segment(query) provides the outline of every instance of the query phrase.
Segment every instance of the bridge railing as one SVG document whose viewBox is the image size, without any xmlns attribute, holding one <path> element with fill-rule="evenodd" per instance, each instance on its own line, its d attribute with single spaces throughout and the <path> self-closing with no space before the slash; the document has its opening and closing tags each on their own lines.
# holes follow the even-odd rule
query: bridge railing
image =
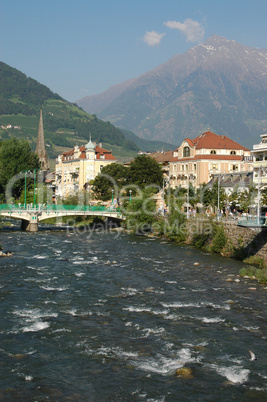
<svg viewBox="0 0 267 402">
<path fill-rule="evenodd" d="M 101 212 L 99 211 L 106 212 L 115 212 L 120 213 L 120 209 L 118 208 L 108 207 L 100 205 L 96 206 L 86 205 L 66 205 L 44 204 L 40 204 L 33 206 L 32 204 L 28 204 L 27 203 L 26 208 L 24 204 L 0 204 L 0 211 L 7 210 L 12 210 L 16 209 L 27 211 L 36 211 L 40 210 L 45 211 L 79 211 L 83 212 L 90 211 Z"/>
<path fill-rule="evenodd" d="M 266 226 L 267 228 L 267 223 L 265 217 L 263 216 L 245 216 L 247 217 L 242 217 L 238 218 L 238 225 L 243 226 L 253 227 L 253 226 L 257 227 L 262 226 Z"/>
</svg>

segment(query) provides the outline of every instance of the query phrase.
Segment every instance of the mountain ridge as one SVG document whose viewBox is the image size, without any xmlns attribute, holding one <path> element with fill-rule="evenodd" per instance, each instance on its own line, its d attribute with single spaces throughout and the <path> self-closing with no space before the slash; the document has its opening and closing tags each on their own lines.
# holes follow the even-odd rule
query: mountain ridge
<svg viewBox="0 0 267 402">
<path fill-rule="evenodd" d="M 42 106 L 44 121 L 45 138 L 50 161 L 54 159 L 58 154 L 67 148 L 71 148 L 77 143 L 81 145 L 88 141 L 89 135 L 92 135 L 92 139 L 97 142 L 102 142 L 109 149 L 113 149 L 116 157 L 121 158 L 131 157 L 135 156 L 140 149 L 151 147 L 151 150 L 166 148 L 167 144 L 157 143 L 152 143 L 148 144 L 147 141 L 137 138 L 129 133 L 126 137 L 122 131 L 110 123 L 102 121 L 94 115 L 90 115 L 76 105 L 65 100 L 57 94 L 53 93 L 49 88 L 16 69 L 0 61 L 0 139 L 7 139 L 13 136 L 20 138 L 26 138 L 35 151 L 38 128 L 40 109 Z"/>
<path fill-rule="evenodd" d="M 152 140 L 161 140 L 179 144 L 185 137 L 195 136 L 209 129 L 219 134 L 229 136 L 238 142 L 245 143 L 249 148 L 258 138 L 259 134 L 267 128 L 267 117 L 266 113 L 267 105 L 267 50 L 254 48 L 242 45 L 235 41 L 227 39 L 214 35 L 205 42 L 190 49 L 185 53 L 175 55 L 166 62 L 146 73 L 125 82 L 112 87 L 98 95 L 83 98 L 76 103 L 89 113 L 91 106 L 100 118 L 109 121 L 119 127 L 133 132 L 142 138 Z"/>
</svg>

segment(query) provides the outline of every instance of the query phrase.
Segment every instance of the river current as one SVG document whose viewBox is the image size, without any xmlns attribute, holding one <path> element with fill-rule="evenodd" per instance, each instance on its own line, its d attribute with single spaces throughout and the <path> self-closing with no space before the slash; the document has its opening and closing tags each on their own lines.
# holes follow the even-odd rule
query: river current
<svg viewBox="0 0 267 402">
<path fill-rule="evenodd" d="M 45 226 L 36 234 L 10 230 L 0 232 L 0 242 L 6 250 L 14 252 L 14 257 L 0 259 L 0 305 L 1 311 L 0 340 L 0 400 L 13 401 L 238 401 L 267 401 L 266 334 L 266 289 L 255 281 L 237 276 L 242 263 L 215 255 L 208 255 L 190 247 L 173 244 L 156 239 L 137 237 L 115 232 L 74 233 L 64 230 L 47 230 Z M 179 368 L 190 368 L 189 375 L 183 377 Z M 253 351 L 257 359 L 251 361 L 249 350 Z"/>
</svg>

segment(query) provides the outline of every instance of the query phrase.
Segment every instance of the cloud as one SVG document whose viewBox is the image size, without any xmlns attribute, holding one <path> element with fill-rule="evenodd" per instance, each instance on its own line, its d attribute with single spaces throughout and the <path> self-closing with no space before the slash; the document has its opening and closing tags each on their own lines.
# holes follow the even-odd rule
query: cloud
<svg viewBox="0 0 267 402">
<path fill-rule="evenodd" d="M 204 35 L 204 29 L 202 25 L 200 23 L 189 18 L 190 19 L 186 19 L 182 24 L 182 22 L 174 21 L 168 21 L 163 24 L 171 29 L 176 29 L 181 31 L 186 37 L 187 42 L 197 42 L 202 40 Z"/>
<path fill-rule="evenodd" d="M 165 33 L 160 34 L 155 31 L 149 31 L 151 32 L 146 31 L 145 36 L 144 34 L 143 41 L 149 46 L 154 46 L 159 45 L 161 41 L 165 34 Z"/>
</svg>

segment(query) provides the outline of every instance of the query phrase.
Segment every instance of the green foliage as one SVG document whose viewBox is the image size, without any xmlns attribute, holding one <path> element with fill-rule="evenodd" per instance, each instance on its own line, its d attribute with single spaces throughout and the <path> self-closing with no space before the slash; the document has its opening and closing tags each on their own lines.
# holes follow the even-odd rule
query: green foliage
<svg viewBox="0 0 267 402">
<path fill-rule="evenodd" d="M 40 165 L 37 155 L 32 152 L 30 146 L 26 140 L 20 140 L 14 137 L 9 140 L 5 140 L 0 143 L 0 194 L 4 194 L 8 183 L 12 178 L 18 174 L 23 171 L 32 171 L 35 169 L 39 169 Z M 22 177 L 15 181 L 12 187 L 12 196 L 16 199 L 20 198 L 21 193 L 24 188 L 24 174 L 21 174 Z M 31 188 L 33 183 L 33 179 L 28 178 L 27 181 L 27 189 Z"/>
<path fill-rule="evenodd" d="M 146 155 L 139 155 L 131 162 L 128 169 L 128 173 L 127 177 L 128 183 L 133 183 L 138 186 L 142 189 L 149 185 L 153 185 L 158 188 L 162 188 L 163 178 L 163 173 L 161 167 L 155 160 L 150 157 Z"/>
<path fill-rule="evenodd" d="M 46 87 L 17 70 L 0 61 L 0 123 L 4 125 L 8 124 L 20 126 L 21 129 L 12 130 L 0 132 L 1 138 L 7 138 L 10 133 L 19 137 L 27 138 L 29 142 L 36 141 L 40 108 L 42 105 L 43 111 L 44 128 L 46 137 L 55 145 L 65 147 L 73 147 L 77 139 L 87 141 L 91 133 L 93 141 L 100 142 L 104 142 L 110 145 L 116 145 L 129 151 L 137 152 L 140 148 L 130 139 L 126 139 L 121 130 L 115 127 L 109 122 L 105 122 L 99 119 L 94 115 L 90 115 L 85 112 L 75 104 L 69 103 Z M 34 119 L 34 127 L 30 122 L 22 118 Z M 8 116 L 7 120 L 4 118 Z"/>
<path fill-rule="evenodd" d="M 135 158 L 131 163 L 129 169 L 120 164 L 114 163 L 110 164 L 102 169 L 101 173 L 96 177 L 93 183 L 93 190 L 96 195 L 97 199 L 100 199 L 104 201 L 110 200 L 112 195 L 112 188 L 114 191 L 114 197 L 122 196 L 126 194 L 131 187 L 133 195 L 134 197 L 136 194 L 136 187 L 142 190 L 149 186 L 156 192 L 162 187 L 163 173 L 159 164 L 153 159 L 146 155 L 142 155 Z"/>
<path fill-rule="evenodd" d="M 204 234 L 200 233 L 199 235 L 198 233 L 194 235 L 192 241 L 192 245 L 199 249 L 202 249 L 206 247 L 210 239 L 210 235 L 208 234 Z"/>
<path fill-rule="evenodd" d="M 100 199 L 104 201 L 110 200 L 112 196 L 112 189 L 114 193 L 114 197 L 118 197 L 119 192 L 126 183 L 127 172 L 127 168 L 120 164 L 116 163 L 112 163 L 102 168 L 101 172 L 95 179 L 93 182 L 93 190 L 95 194 L 97 199 Z"/>
<path fill-rule="evenodd" d="M 225 233 L 224 228 L 222 224 L 218 225 L 215 226 L 215 230 L 214 235 L 211 246 L 211 251 L 216 253 L 220 253 L 223 249 L 225 246 L 227 242 L 227 238 Z"/>
<path fill-rule="evenodd" d="M 65 205 L 78 205 L 79 201 L 79 199 L 78 195 L 69 195 L 69 196 L 63 199 L 62 200 L 62 204 Z"/>
<path fill-rule="evenodd" d="M 183 242 L 186 241 L 187 236 L 186 221 L 186 215 L 179 210 L 174 207 L 171 207 L 170 212 L 166 219 L 164 228 L 165 236 L 166 237 L 171 240 L 179 242 Z"/>
<path fill-rule="evenodd" d="M 136 234 L 143 234 L 147 232 L 152 230 L 153 223 L 155 223 L 156 217 L 156 202 L 154 196 L 154 192 L 150 189 L 145 189 L 139 196 L 135 197 L 129 202 L 125 205 L 126 223 L 126 228 Z"/>
<path fill-rule="evenodd" d="M 267 269 L 265 265 L 264 267 L 264 263 L 263 260 L 258 258 L 257 260 L 255 259 L 251 259 L 251 263 L 255 264 L 260 261 L 260 263 L 256 265 L 262 265 L 263 267 L 264 268 L 250 267 L 242 268 L 239 273 L 241 277 L 245 276 L 249 276 L 250 278 L 258 280 L 260 283 L 267 284 Z M 250 262 L 248 258 L 245 263 L 249 263 Z"/>
<path fill-rule="evenodd" d="M 0 106 L 1 114 L 16 114 L 21 113 L 25 115 L 32 115 L 38 113 L 43 102 L 48 99 L 63 99 L 49 90 L 46 86 L 42 85 L 35 80 L 27 77 L 26 75 L 4 63 L 0 62 L 0 95 L 1 93 Z"/>
</svg>

